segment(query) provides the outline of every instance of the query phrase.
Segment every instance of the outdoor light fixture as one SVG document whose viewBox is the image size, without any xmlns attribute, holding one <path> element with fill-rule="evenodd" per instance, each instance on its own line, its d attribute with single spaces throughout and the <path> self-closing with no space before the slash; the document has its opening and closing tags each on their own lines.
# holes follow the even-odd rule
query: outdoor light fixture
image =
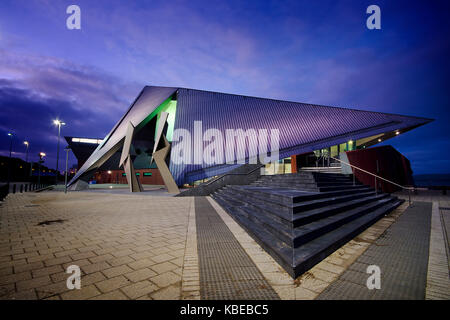
<svg viewBox="0 0 450 320">
<path fill-rule="evenodd" d="M 381 142 L 383 140 L 379 139 L 378 138 L 378 142 Z"/>
<path fill-rule="evenodd" d="M 61 130 L 61 126 L 65 125 L 67 124 L 57 119 L 53 121 L 54 124 L 58 126 L 58 133 L 57 148 L 56 167 L 55 184 L 59 183 L 58 182 L 59 164 L 59 150 L 60 140 Z"/>
<path fill-rule="evenodd" d="M 6 134 L 9 136 L 10 136 L 14 135 L 11 133 Z"/>
<path fill-rule="evenodd" d="M 113 172 L 109 170 L 108 169 L 107 173 L 110 174 Z"/>
<path fill-rule="evenodd" d="M 63 125 L 67 124 L 63 122 L 57 119 L 52 122 L 56 125 Z"/>
<path fill-rule="evenodd" d="M 395 134 L 398 135 L 401 133 L 398 131 L 396 131 Z"/>
<path fill-rule="evenodd" d="M 28 141 L 24 141 L 24 145 L 28 146 L 29 144 L 29 142 Z"/>
<path fill-rule="evenodd" d="M 40 152 L 39 155 L 40 157 L 44 157 L 47 155 L 43 152 Z"/>
</svg>

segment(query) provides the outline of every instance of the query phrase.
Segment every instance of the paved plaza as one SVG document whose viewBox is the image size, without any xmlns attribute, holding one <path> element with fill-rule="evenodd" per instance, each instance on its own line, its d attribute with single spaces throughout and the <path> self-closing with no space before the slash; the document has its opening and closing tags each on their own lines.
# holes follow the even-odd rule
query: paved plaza
<svg viewBox="0 0 450 320">
<path fill-rule="evenodd" d="M 408 209 L 408 201 L 332 254 L 294 281 L 211 197 L 171 197 L 161 191 L 140 194 L 112 193 L 96 191 L 74 192 L 47 191 L 39 193 L 10 194 L 0 206 L 0 299 L 232 299 L 328 299 L 339 298 L 338 286 L 345 282 L 348 299 L 376 298 L 385 299 L 450 299 L 448 252 L 448 241 L 450 197 L 431 192 L 424 192 L 413 196 L 413 206 Z M 369 291 L 365 286 L 367 275 L 362 268 L 353 273 L 362 261 L 367 264 L 377 264 L 395 271 L 395 262 L 402 263 L 402 268 L 408 268 L 408 262 L 415 263 L 414 267 L 395 275 L 382 273 L 381 290 Z M 66 270 L 71 264 L 81 267 L 81 289 L 68 290 L 66 282 L 69 275 Z M 392 279 L 402 284 L 401 295 L 395 295 Z M 402 234 L 408 234 L 408 228 L 416 236 L 398 238 Z M 393 260 L 387 265 L 378 255 Z M 403 255 L 395 255 L 401 248 Z"/>
</svg>

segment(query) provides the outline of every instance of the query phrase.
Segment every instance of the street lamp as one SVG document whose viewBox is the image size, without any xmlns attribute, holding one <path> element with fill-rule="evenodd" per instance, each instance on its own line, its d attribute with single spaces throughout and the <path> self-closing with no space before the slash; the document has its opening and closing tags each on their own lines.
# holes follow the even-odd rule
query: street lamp
<svg viewBox="0 0 450 320">
<path fill-rule="evenodd" d="M 57 119 L 53 121 L 54 124 L 58 126 L 58 135 L 57 152 L 56 169 L 56 173 L 55 184 L 59 183 L 58 182 L 58 175 L 59 169 L 58 171 L 59 159 L 59 150 L 60 140 L 61 126 L 65 125 L 67 124 L 63 122 Z"/>
<path fill-rule="evenodd" d="M 22 142 L 24 143 L 25 146 L 26 144 L 26 157 L 25 161 L 28 162 L 28 156 L 29 142 L 27 141 Z"/>
<path fill-rule="evenodd" d="M 43 152 L 40 152 L 39 154 L 39 158 L 38 175 L 38 185 L 40 185 L 40 177 L 41 169 L 41 165 L 44 161 L 43 158 L 47 155 Z"/>
<path fill-rule="evenodd" d="M 28 166 L 28 156 L 29 146 L 29 142 L 27 141 L 22 142 L 24 143 L 25 146 L 26 144 L 26 156 L 25 160 Z M 29 175 L 31 178 L 32 168 L 32 164 L 30 164 L 30 168 Z"/>
<path fill-rule="evenodd" d="M 70 147 L 67 146 L 64 150 L 66 151 L 66 161 L 65 178 L 65 193 L 67 193 L 67 182 L 68 178 L 67 180 L 68 172 L 68 163 L 69 151 L 71 150 Z"/>
<path fill-rule="evenodd" d="M 10 138 L 10 150 L 9 154 L 8 169 L 8 182 L 7 180 L 8 187 L 8 191 L 9 189 L 11 177 L 11 171 L 12 163 L 11 165 L 12 150 L 13 138 L 13 134 L 10 132 L 7 133 L 7 134 Z"/>
</svg>

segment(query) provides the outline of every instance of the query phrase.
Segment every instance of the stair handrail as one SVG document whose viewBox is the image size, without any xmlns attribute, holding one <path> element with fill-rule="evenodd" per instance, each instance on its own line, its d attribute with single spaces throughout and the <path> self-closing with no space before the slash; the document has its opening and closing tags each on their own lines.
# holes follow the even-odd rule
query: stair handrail
<svg viewBox="0 0 450 320">
<path fill-rule="evenodd" d="M 344 161 L 330 156 L 330 158 L 331 158 L 347 165 L 351 167 L 359 170 L 375 177 L 375 190 L 377 193 L 377 187 L 376 180 L 377 178 L 385 181 L 401 188 L 408 191 L 409 204 L 411 204 L 411 191 L 417 190 L 415 189 L 417 188 L 403 186 L 394 182 L 377 175 L 368 171 L 351 164 Z M 354 178 L 354 173 L 353 175 L 353 180 Z"/>
<path fill-rule="evenodd" d="M 226 173 L 210 180 L 211 181 L 207 181 L 204 185 L 208 186 L 209 185 L 221 179 L 226 176 L 237 175 L 247 175 L 251 174 L 256 171 L 261 169 L 264 165 L 265 164 L 259 164 L 261 165 L 256 168 L 255 168 L 248 172 L 240 173 Z"/>
</svg>

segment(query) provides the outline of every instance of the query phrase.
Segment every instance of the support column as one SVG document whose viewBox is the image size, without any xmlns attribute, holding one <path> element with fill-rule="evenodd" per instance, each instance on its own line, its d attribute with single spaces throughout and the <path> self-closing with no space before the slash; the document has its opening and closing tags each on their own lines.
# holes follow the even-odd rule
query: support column
<svg viewBox="0 0 450 320">
<path fill-rule="evenodd" d="M 143 188 L 139 181 L 136 177 L 136 173 L 134 167 L 132 163 L 130 152 L 132 139 L 134 132 L 134 128 L 133 123 L 129 122 L 125 139 L 123 146 L 119 167 L 123 166 L 126 174 L 126 178 L 131 192 L 142 192 Z"/>
</svg>

